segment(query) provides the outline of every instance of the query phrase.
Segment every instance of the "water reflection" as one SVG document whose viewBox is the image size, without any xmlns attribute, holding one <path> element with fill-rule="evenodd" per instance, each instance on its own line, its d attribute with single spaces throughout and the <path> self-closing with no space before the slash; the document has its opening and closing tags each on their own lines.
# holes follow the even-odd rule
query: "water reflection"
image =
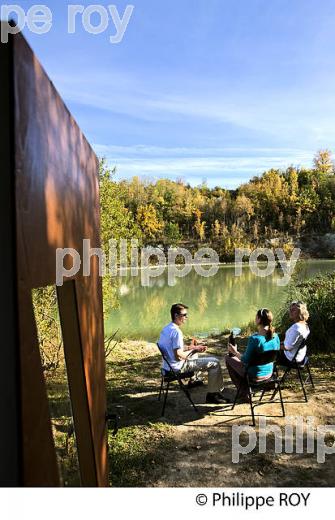
<svg viewBox="0 0 335 520">
<path fill-rule="evenodd" d="M 119 328 L 122 336 L 135 339 L 145 339 L 153 341 L 157 338 L 161 329 L 170 319 L 169 310 L 173 303 L 182 302 L 189 306 L 189 320 L 184 329 L 186 333 L 207 332 L 212 329 L 221 329 L 244 325 L 253 320 L 256 310 L 261 307 L 270 307 L 275 313 L 285 298 L 286 287 L 277 286 L 277 280 L 282 277 L 281 271 L 276 269 L 272 275 L 266 278 L 256 277 L 246 265 L 240 277 L 235 277 L 234 266 L 221 266 L 218 272 L 214 277 L 207 278 L 199 276 L 193 269 L 185 278 L 177 278 L 175 287 L 168 286 L 167 270 L 159 277 L 151 279 L 150 287 L 141 287 L 141 277 L 131 277 L 130 273 L 122 279 L 122 292 L 120 296 L 120 308 L 111 312 L 106 324 L 106 333 L 110 334 Z M 302 280 L 319 272 L 333 272 L 335 267 L 335 261 L 331 260 L 305 261 L 300 268 L 299 276 Z"/>
</svg>

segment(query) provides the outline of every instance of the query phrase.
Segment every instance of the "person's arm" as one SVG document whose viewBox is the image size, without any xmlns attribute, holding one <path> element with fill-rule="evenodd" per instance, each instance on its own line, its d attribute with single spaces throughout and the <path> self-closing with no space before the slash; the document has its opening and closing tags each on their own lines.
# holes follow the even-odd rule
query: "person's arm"
<svg viewBox="0 0 335 520">
<path fill-rule="evenodd" d="M 203 352 L 207 349 L 207 346 L 203 345 L 186 345 L 188 346 L 184 346 L 183 350 L 188 352 L 192 351 Z"/>
<path fill-rule="evenodd" d="M 175 354 L 175 359 L 178 360 L 183 360 L 187 359 L 191 357 L 191 353 L 198 353 L 205 352 L 207 348 L 206 346 L 202 345 L 199 345 L 195 346 L 183 347 L 183 349 L 180 349 L 174 350 Z"/>
<path fill-rule="evenodd" d="M 289 351 L 290 351 L 296 348 L 300 341 L 302 337 L 301 333 L 296 329 L 289 329 L 286 333 L 284 343 L 284 350 Z"/>
<path fill-rule="evenodd" d="M 207 346 L 205 345 L 198 344 L 196 339 L 194 337 L 190 345 L 184 345 L 184 346 L 183 350 L 185 351 L 192 352 L 193 350 L 193 353 L 198 352 L 200 353 L 205 351 L 207 350 Z M 190 355 L 189 353 L 188 356 Z"/>
<path fill-rule="evenodd" d="M 186 360 L 188 358 L 189 354 L 190 353 L 185 352 L 184 350 L 179 348 L 180 349 L 174 349 L 174 352 L 176 361 Z"/>
<path fill-rule="evenodd" d="M 236 345 L 232 345 L 231 343 L 228 343 L 228 349 L 229 353 L 233 354 L 233 356 L 235 356 L 239 359 L 241 359 L 241 354 L 238 350 Z"/>
<path fill-rule="evenodd" d="M 189 353 L 185 352 L 185 350 L 182 331 L 178 330 L 175 330 L 172 336 L 171 337 L 174 354 L 176 361 L 186 360 L 189 354 Z"/>
<path fill-rule="evenodd" d="M 207 346 L 203 345 L 195 345 L 193 346 L 191 345 L 183 349 L 188 352 L 188 357 L 190 354 L 190 352 L 196 353 L 197 352 L 201 353 L 206 351 L 207 350 Z"/>
</svg>

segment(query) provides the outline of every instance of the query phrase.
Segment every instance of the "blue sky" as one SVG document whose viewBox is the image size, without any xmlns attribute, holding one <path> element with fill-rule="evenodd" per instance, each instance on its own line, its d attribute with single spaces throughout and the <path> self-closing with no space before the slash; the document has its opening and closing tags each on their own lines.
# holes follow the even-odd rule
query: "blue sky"
<svg viewBox="0 0 335 520">
<path fill-rule="evenodd" d="M 335 149 L 335 2 L 331 0 L 188 0 L 79 1 L 83 6 L 116 4 L 121 16 L 129 3 L 135 7 L 123 40 L 118 44 L 111 44 L 108 37 L 116 33 L 112 20 L 106 32 L 99 35 L 91 35 L 78 26 L 75 34 L 67 35 L 67 7 L 70 1 L 44 1 L 53 11 L 53 27 L 47 35 L 34 35 L 26 29 L 24 33 L 80 126 L 98 154 L 106 156 L 111 165 L 116 165 L 119 179 L 133 176 L 182 178 L 194 185 L 206 179 L 209 186 L 219 185 L 232 188 L 271 167 L 286 167 L 290 164 L 311 166 L 314 153 L 321 148 Z M 35 2 L 17 1 L 23 8 L 28 9 Z"/>
</svg>

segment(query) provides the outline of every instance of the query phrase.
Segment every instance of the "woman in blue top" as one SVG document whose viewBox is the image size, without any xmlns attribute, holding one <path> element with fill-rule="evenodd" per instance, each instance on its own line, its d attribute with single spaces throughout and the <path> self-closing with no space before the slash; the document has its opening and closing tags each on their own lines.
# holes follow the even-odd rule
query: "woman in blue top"
<svg viewBox="0 0 335 520">
<path fill-rule="evenodd" d="M 231 378 L 237 388 L 244 379 L 246 367 L 252 359 L 255 354 L 260 354 L 267 351 L 280 349 L 280 341 L 278 336 L 274 331 L 272 324 L 273 316 L 270 310 L 264 308 L 257 311 L 255 320 L 258 331 L 249 337 L 246 352 L 242 355 L 239 353 L 236 346 L 229 344 L 228 349 L 231 356 L 226 356 L 226 365 Z M 252 366 L 248 370 L 249 377 L 255 382 L 268 379 L 272 375 L 273 369 L 273 363 L 267 363 L 269 364 Z M 242 401 L 248 401 L 248 392 L 246 384 L 242 384 L 240 395 Z"/>
</svg>

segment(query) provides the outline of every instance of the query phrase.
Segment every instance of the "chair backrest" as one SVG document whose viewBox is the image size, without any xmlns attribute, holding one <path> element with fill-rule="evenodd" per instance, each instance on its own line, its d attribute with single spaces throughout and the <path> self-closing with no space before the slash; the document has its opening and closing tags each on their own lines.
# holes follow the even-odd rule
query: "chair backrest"
<svg viewBox="0 0 335 520">
<path fill-rule="evenodd" d="M 166 363 L 168 366 L 170 371 L 177 377 L 176 371 L 173 369 L 170 363 L 167 358 L 166 354 L 164 353 L 164 349 L 161 347 L 160 347 L 159 343 L 156 343 L 157 346 L 163 359 Z"/>
<path fill-rule="evenodd" d="M 303 338 L 303 339 L 300 345 L 297 349 L 295 354 L 291 362 L 293 363 L 297 361 L 296 360 L 298 354 L 303 348 L 307 347 L 307 338 Z"/>
<path fill-rule="evenodd" d="M 275 362 L 277 358 L 279 351 L 280 350 L 267 350 L 269 351 L 259 352 L 260 353 L 255 352 L 250 361 L 248 365 L 248 367 L 256 366 L 260 366 Z"/>
</svg>

